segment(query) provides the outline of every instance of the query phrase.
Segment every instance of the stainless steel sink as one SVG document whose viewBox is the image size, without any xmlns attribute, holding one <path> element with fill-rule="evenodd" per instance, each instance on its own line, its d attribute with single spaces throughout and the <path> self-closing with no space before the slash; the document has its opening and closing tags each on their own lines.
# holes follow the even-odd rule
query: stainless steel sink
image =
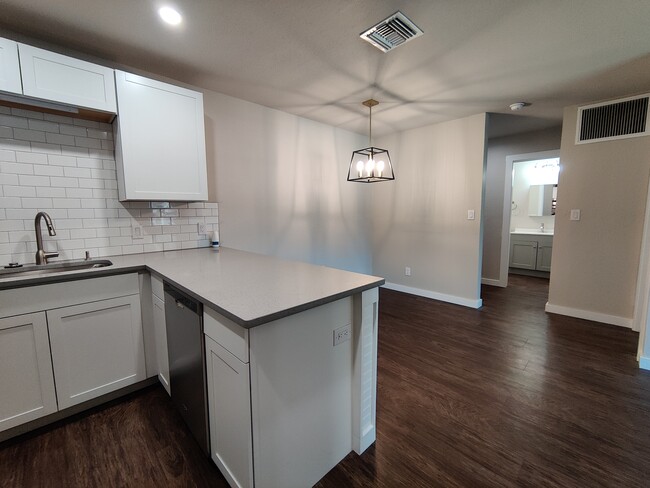
<svg viewBox="0 0 650 488">
<path fill-rule="evenodd" d="M 107 267 L 113 264 L 110 260 L 104 259 L 94 259 L 90 260 L 76 260 L 52 262 L 40 265 L 34 264 L 28 264 L 17 267 L 10 267 L 0 268 L 0 278 L 24 276 L 28 276 L 45 275 L 55 273 Z"/>
</svg>

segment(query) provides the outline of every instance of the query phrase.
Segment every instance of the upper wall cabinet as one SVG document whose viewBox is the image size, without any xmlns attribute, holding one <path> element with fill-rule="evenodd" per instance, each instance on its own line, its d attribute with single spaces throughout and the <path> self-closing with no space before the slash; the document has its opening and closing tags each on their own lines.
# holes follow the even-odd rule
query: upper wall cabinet
<svg viewBox="0 0 650 488">
<path fill-rule="evenodd" d="M 19 44 L 19 51 L 23 90 L 23 94 L 27 96 L 81 107 L 115 113 L 116 109 L 116 102 L 114 78 L 114 70 L 105 67 L 23 44 Z"/>
<path fill-rule="evenodd" d="M 116 70 L 115 74 L 119 113 L 114 124 L 119 195 L 120 200 L 206 201 L 208 197 L 203 106 L 203 97 L 201 93 Z"/>
<path fill-rule="evenodd" d="M 0 91 L 3 91 L 18 94 L 22 94 L 22 87 L 20 69 L 18 54 L 18 46 L 16 42 L 11 40 L 0 38 Z"/>
</svg>

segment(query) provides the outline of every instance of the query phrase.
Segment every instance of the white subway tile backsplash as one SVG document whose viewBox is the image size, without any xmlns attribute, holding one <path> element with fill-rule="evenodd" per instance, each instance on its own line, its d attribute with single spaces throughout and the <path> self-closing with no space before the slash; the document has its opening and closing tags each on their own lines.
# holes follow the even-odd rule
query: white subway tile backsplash
<svg viewBox="0 0 650 488">
<path fill-rule="evenodd" d="M 46 132 L 53 133 L 59 133 L 59 129 L 60 125 L 59 124 L 47 121 L 32 119 L 28 119 L 28 125 L 29 129 Z"/>
<path fill-rule="evenodd" d="M 34 217 L 37 211 L 47 211 L 53 220 L 58 235 L 51 237 L 44 233 L 44 246 L 46 250 L 59 252 L 61 259 L 83 258 L 87 249 L 93 257 L 209 246 L 206 236 L 198 234 L 197 223 L 205 223 L 208 232 L 217 227 L 218 207 L 216 203 L 154 202 L 119 202 L 112 128 L 109 124 L 0 106 L 0 265 L 10 261 L 33 262 L 36 249 L 34 230 Z M 142 225 L 143 237 L 132 237 L 132 225 Z"/>
<path fill-rule="evenodd" d="M 66 197 L 66 188 L 40 187 L 36 187 L 36 196 L 41 197 L 45 197 L 62 198 Z"/>
<path fill-rule="evenodd" d="M 50 176 L 34 176 L 27 174 L 22 174 L 18 176 L 20 185 L 40 187 L 47 187 L 51 186 Z"/>
<path fill-rule="evenodd" d="M 78 179 L 69 177 L 51 177 L 50 181 L 52 186 L 63 187 L 67 188 L 72 187 L 78 187 L 79 183 Z"/>
<path fill-rule="evenodd" d="M 33 167 L 34 175 L 55 176 L 64 176 L 64 171 L 63 167 L 46 165 L 37 165 Z"/>
<path fill-rule="evenodd" d="M 7 126 L 17 128 L 28 129 L 28 122 L 25 118 L 2 114 L 0 117 L 0 126 Z"/>
<path fill-rule="evenodd" d="M 45 133 L 47 143 L 66 145 L 75 145 L 75 137 L 67 135 L 50 133 Z"/>
<path fill-rule="evenodd" d="M 31 175 L 34 173 L 32 165 L 20 163 L 4 162 L 0 162 L 0 172 L 4 173 L 21 174 L 26 174 Z"/>
<path fill-rule="evenodd" d="M 74 157 L 55 154 L 47 154 L 47 163 L 52 165 L 65 166 L 77 166 L 77 159 Z"/>
<path fill-rule="evenodd" d="M 61 154 L 61 146 L 56 144 L 52 144 L 43 142 L 31 142 L 31 148 L 33 152 L 36 152 L 48 154 Z"/>
</svg>

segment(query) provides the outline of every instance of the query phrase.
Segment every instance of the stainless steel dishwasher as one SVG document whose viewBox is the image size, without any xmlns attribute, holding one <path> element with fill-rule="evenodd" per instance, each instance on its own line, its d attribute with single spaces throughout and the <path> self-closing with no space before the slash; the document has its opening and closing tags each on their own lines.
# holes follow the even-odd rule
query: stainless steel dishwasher
<svg viewBox="0 0 650 488">
<path fill-rule="evenodd" d="M 202 304 L 167 283 L 164 283 L 165 303 L 165 312 L 168 346 L 170 385 L 172 400 L 192 433 L 206 454 L 210 454 L 206 382 L 205 356 L 202 314 Z"/>
</svg>

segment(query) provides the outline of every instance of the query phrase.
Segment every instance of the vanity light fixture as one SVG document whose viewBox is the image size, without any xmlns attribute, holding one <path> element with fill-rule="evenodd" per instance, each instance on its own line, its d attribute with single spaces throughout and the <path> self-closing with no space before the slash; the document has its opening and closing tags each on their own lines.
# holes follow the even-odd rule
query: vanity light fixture
<svg viewBox="0 0 650 488">
<path fill-rule="evenodd" d="M 173 26 L 179 25 L 182 21 L 182 16 L 177 10 L 172 7 L 168 6 L 164 6 L 159 9 L 158 12 L 159 15 L 164 22 Z"/>
<path fill-rule="evenodd" d="M 370 183 L 382 181 L 389 181 L 395 179 L 394 172 L 388 150 L 379 148 L 372 146 L 372 107 L 378 105 L 379 102 L 373 99 L 369 99 L 361 103 L 369 109 L 369 147 L 353 151 L 348 173 L 347 181 L 366 183 Z"/>
</svg>

